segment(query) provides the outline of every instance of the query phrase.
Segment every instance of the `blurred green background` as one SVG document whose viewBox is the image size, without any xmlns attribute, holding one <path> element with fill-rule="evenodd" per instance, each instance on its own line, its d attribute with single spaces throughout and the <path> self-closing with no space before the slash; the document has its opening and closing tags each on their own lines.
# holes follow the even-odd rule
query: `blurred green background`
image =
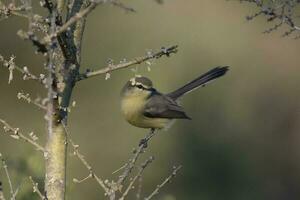
<svg viewBox="0 0 300 200">
<path fill-rule="evenodd" d="M 182 103 L 193 121 L 178 121 L 167 131 L 162 131 L 151 142 L 146 154 L 141 161 L 151 154 L 157 159 L 145 170 L 142 194 L 147 195 L 167 176 L 174 165 L 182 164 L 183 168 L 172 182 L 163 188 L 156 199 L 167 200 L 267 200 L 292 200 L 300 199 L 300 97 L 299 58 L 300 40 L 279 37 L 283 32 L 277 31 L 270 34 L 261 33 L 270 26 L 262 17 L 248 23 L 244 16 L 255 12 L 255 8 L 237 1 L 213 0 L 167 1 L 162 6 L 152 1 L 132 0 L 127 2 L 139 12 L 134 14 L 125 12 L 118 8 L 107 5 L 99 6 L 88 18 L 83 46 L 82 71 L 87 68 L 98 69 L 105 66 L 109 58 L 117 62 L 124 58 L 128 59 L 145 54 L 148 49 L 156 50 L 163 46 L 179 44 L 179 52 L 169 58 L 163 58 L 155 61 L 148 72 L 146 64 L 140 64 L 137 73 L 150 77 L 160 91 L 167 92 L 176 88 L 215 66 L 228 65 L 232 67 L 227 75 L 209 85 L 186 96 Z M 69 117 L 69 125 L 73 140 L 80 145 L 80 149 L 100 177 L 110 179 L 117 176 L 111 174 L 127 160 L 132 150 L 147 131 L 133 127 L 124 121 L 119 110 L 119 92 L 124 83 L 135 74 L 131 69 L 113 72 L 109 81 L 102 77 L 97 77 L 80 82 L 74 90 L 73 99 L 77 102 Z M 33 98 L 46 95 L 44 89 L 35 82 L 23 80 L 16 72 L 14 81 L 8 86 L 8 70 L 0 66 L 0 116 L 26 133 L 33 131 L 40 137 L 41 143 L 45 141 L 45 128 L 44 113 L 33 106 L 17 100 L 16 96 L 19 91 L 29 92 Z M 27 176 L 32 175 L 42 185 L 44 167 L 41 155 L 30 146 L 7 136 L 1 129 L 0 136 L 0 152 L 6 157 L 15 187 L 21 185 L 19 199 L 38 199 L 32 192 Z M 13 54 L 16 58 L 16 64 L 28 66 L 31 71 L 38 73 L 43 71 L 43 57 L 35 54 L 32 45 L 19 39 L 15 34 L 20 28 L 27 29 L 26 20 L 12 17 L 8 20 L 1 21 L 0 42 L 0 54 L 7 58 Z M 93 179 L 79 185 L 73 183 L 71 179 L 84 177 L 89 173 L 75 156 L 68 156 L 68 171 L 67 198 L 72 200 L 83 199 L 104 199 L 103 192 Z M 8 185 L 3 170 L 0 170 L 0 179 L 4 184 L 5 194 L 9 194 Z M 135 199 L 133 194 L 129 199 Z"/>
</svg>

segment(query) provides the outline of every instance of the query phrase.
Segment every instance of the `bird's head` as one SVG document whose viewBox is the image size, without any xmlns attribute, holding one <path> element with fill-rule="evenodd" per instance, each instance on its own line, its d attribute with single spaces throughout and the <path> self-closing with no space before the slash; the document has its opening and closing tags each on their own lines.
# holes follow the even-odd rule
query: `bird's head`
<svg viewBox="0 0 300 200">
<path fill-rule="evenodd" d="M 146 98 L 150 96 L 155 90 L 153 87 L 152 81 L 149 78 L 137 75 L 129 80 L 124 86 L 122 90 L 121 95 L 124 97 L 129 97 L 127 96 L 134 97 L 144 97 Z"/>
</svg>

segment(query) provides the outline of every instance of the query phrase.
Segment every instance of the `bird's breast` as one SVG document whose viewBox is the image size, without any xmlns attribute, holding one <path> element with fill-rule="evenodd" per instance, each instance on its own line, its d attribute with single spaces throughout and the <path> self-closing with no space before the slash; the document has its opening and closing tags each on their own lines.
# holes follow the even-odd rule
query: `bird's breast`
<svg viewBox="0 0 300 200">
<path fill-rule="evenodd" d="M 130 97 L 123 98 L 121 102 L 121 110 L 126 120 L 131 124 L 138 127 L 145 128 L 164 128 L 166 124 L 170 121 L 169 119 L 161 118 L 150 118 L 143 115 L 145 107 L 147 101 L 144 99 L 138 96 L 128 96 Z"/>
</svg>

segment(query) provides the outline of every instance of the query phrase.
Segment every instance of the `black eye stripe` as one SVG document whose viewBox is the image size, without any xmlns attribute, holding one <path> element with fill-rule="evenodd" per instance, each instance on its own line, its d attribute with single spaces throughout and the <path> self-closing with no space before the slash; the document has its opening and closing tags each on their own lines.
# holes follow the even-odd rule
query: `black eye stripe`
<svg viewBox="0 0 300 200">
<path fill-rule="evenodd" d="M 141 85 L 137 85 L 136 87 L 140 88 L 141 89 L 146 89 Z"/>
</svg>

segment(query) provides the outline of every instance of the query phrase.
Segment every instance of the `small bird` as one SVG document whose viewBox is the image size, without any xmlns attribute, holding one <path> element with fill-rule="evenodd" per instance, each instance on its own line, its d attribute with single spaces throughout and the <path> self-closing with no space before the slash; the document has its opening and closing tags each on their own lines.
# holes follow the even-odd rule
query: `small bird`
<svg viewBox="0 0 300 200">
<path fill-rule="evenodd" d="M 158 91 L 154 88 L 151 80 L 145 77 L 141 76 L 137 76 L 129 80 L 125 85 L 122 90 L 121 95 L 121 110 L 125 118 L 128 122 L 134 126 L 142 128 L 161 129 L 167 127 L 170 122 L 175 119 L 191 119 L 184 111 L 183 107 L 179 105 L 178 99 L 184 95 L 202 86 L 204 86 L 209 82 L 215 79 L 224 75 L 228 70 L 228 65 L 223 67 L 216 67 L 176 90 L 172 92 L 167 94 L 163 94 Z"/>
</svg>

